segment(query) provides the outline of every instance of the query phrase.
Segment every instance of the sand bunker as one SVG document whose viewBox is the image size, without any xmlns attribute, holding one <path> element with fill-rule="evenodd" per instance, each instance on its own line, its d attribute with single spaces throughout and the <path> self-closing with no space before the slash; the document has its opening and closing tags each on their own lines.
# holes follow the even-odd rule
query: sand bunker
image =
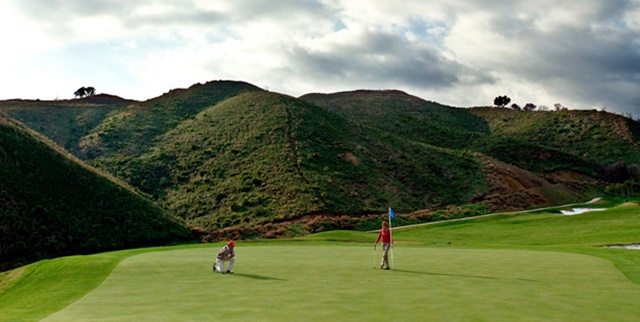
<svg viewBox="0 0 640 322">
<path fill-rule="evenodd" d="M 608 248 L 616 248 L 629 249 L 640 250 L 640 244 L 632 244 L 628 245 L 613 245 L 605 246 Z"/>
<path fill-rule="evenodd" d="M 573 208 L 575 209 L 567 210 L 561 210 L 561 213 L 564 215 L 575 215 L 593 211 L 601 211 L 606 210 L 603 208 Z"/>
</svg>

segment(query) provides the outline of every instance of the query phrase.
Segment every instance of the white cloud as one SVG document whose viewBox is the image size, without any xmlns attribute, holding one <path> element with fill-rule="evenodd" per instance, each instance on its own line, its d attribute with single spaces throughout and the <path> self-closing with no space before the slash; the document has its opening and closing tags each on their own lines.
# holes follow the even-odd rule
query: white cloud
<svg viewBox="0 0 640 322">
<path fill-rule="evenodd" d="M 69 95 L 79 86 L 91 85 L 103 92 L 139 99 L 147 99 L 175 88 L 215 79 L 237 79 L 295 96 L 311 92 L 326 92 L 366 88 L 379 89 L 396 88 L 427 99 L 458 106 L 490 104 L 497 95 L 510 95 L 514 102 L 552 105 L 557 102 L 576 108 L 606 106 L 609 111 L 640 113 L 640 5 L 638 0 L 559 2 L 554 0 L 524 1 L 405 0 L 401 3 L 385 1 L 319 0 L 285 0 L 274 2 L 255 0 L 218 1 L 196 0 L 147 0 L 133 1 L 97 0 L 90 3 L 78 0 L 11 0 L 0 4 L 0 28 L 16 32 L 0 34 L 4 49 L 0 54 L 0 98 Z"/>
</svg>

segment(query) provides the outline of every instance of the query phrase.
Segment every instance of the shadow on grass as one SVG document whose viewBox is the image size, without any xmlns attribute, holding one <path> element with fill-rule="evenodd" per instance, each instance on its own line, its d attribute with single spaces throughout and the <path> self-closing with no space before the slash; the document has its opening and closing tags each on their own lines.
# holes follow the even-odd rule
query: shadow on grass
<svg viewBox="0 0 640 322">
<path fill-rule="evenodd" d="M 258 280 L 270 280 L 285 281 L 287 280 L 282 279 L 265 276 L 252 274 L 248 274 L 238 273 L 235 272 L 231 274 L 225 274 L 231 276 L 235 276 L 253 279 Z"/>
<path fill-rule="evenodd" d="M 428 272 L 412 271 L 408 270 L 394 269 L 394 271 L 403 273 L 420 274 L 426 275 L 441 276 L 463 277 L 469 278 L 486 279 L 497 280 L 502 278 L 485 276 L 467 275 L 454 274 L 442 273 L 434 273 Z M 526 279 L 516 278 L 519 280 L 531 282 L 541 282 L 537 280 Z"/>
</svg>

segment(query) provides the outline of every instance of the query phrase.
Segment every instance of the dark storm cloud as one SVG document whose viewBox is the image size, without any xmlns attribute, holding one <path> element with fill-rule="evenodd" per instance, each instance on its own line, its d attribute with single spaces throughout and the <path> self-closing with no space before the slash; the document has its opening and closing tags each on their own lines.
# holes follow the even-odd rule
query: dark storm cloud
<svg viewBox="0 0 640 322">
<path fill-rule="evenodd" d="M 524 7 L 517 5 L 510 8 L 511 14 L 493 15 L 488 24 L 489 30 L 498 35 L 503 46 L 513 46 L 512 55 L 497 54 L 500 60 L 492 60 L 486 65 L 475 65 L 480 69 L 494 68 L 497 73 L 544 87 L 550 95 L 580 106 L 568 106 L 584 108 L 608 105 L 609 110 L 640 115 L 640 108 L 637 104 L 640 85 L 640 31 L 627 25 L 628 13 L 638 11 L 638 1 L 586 1 L 567 4 L 566 12 L 555 19 L 549 18 L 554 8 L 548 11 L 524 11 Z M 572 10 L 576 10 L 576 16 L 571 16 Z"/>
<path fill-rule="evenodd" d="M 289 59 L 302 70 L 304 74 L 317 80 L 332 79 L 338 82 L 351 83 L 359 81 L 368 84 L 376 83 L 381 84 L 411 85 L 417 87 L 441 88 L 456 85 L 460 80 L 458 76 L 469 72 L 461 65 L 442 56 L 438 49 L 419 42 L 412 42 L 405 39 L 400 35 L 383 32 L 367 32 L 357 38 L 353 38 L 347 43 L 343 43 L 327 45 L 325 49 L 317 51 L 301 48 L 294 49 Z"/>
<path fill-rule="evenodd" d="M 632 40 L 637 38 L 639 34 L 611 26 L 605 26 L 598 29 L 593 28 L 559 33 L 553 45 L 548 46 L 549 50 L 540 54 L 546 66 L 530 66 L 531 75 L 543 80 L 545 78 L 557 78 L 566 80 L 564 86 L 552 88 L 549 91 L 560 96 L 568 95 L 572 100 L 584 102 L 584 107 L 608 105 L 621 112 L 628 113 L 640 114 L 640 106 L 633 104 L 640 89 L 640 45 Z M 533 70 L 546 71 L 543 75 Z"/>
</svg>

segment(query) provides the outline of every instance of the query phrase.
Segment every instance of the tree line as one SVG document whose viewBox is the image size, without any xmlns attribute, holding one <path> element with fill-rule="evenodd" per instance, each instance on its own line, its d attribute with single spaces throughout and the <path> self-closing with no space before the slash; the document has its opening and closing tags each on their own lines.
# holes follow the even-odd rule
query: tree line
<svg viewBox="0 0 640 322">
<path fill-rule="evenodd" d="M 519 104 L 514 103 L 510 105 L 511 109 L 519 111 L 533 111 L 535 110 L 546 111 L 550 109 L 546 106 L 537 106 L 532 103 L 528 103 L 521 107 Z M 512 99 L 505 95 L 501 95 L 503 96 L 498 96 L 494 98 L 493 104 L 497 107 L 506 108 Z M 568 108 L 557 102 L 554 106 L 555 111 L 567 110 Z"/>
<path fill-rule="evenodd" d="M 608 195 L 620 196 L 629 198 L 639 192 L 640 192 L 640 167 L 636 164 L 627 164 L 623 162 L 618 162 L 604 166 L 603 170 L 606 180 L 612 183 L 605 187 L 605 193 Z"/>
<path fill-rule="evenodd" d="M 626 197 L 627 202 L 631 196 L 635 196 L 637 192 L 640 192 L 640 182 L 633 180 L 628 180 L 622 183 L 617 183 L 611 184 L 606 186 L 604 191 L 606 195 Z"/>
</svg>

